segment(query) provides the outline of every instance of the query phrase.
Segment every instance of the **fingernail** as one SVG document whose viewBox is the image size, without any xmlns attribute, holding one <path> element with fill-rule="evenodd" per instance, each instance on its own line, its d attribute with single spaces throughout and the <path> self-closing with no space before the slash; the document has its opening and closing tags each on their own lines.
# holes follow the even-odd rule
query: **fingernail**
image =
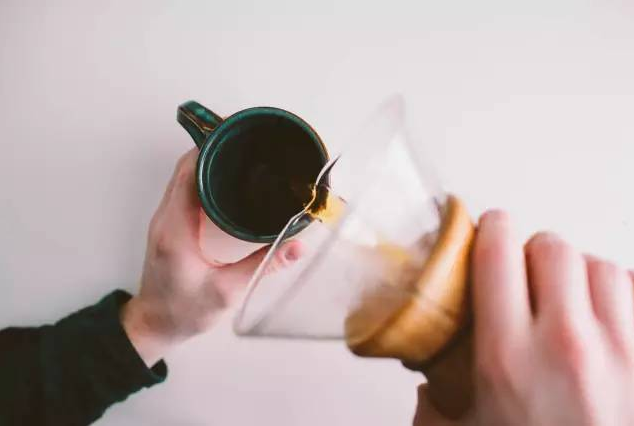
<svg viewBox="0 0 634 426">
<path fill-rule="evenodd" d="M 495 210 L 490 210 L 486 212 L 481 216 L 480 221 L 480 225 L 488 223 L 504 224 L 508 224 L 509 220 L 509 215 L 505 211 L 497 209 L 493 209 Z"/>
<path fill-rule="evenodd" d="M 298 259 L 299 255 L 298 250 L 294 247 L 290 247 L 285 253 L 285 259 L 288 261 L 294 261 Z"/>
<path fill-rule="evenodd" d="M 557 244 L 563 241 L 561 237 L 557 234 L 549 231 L 539 232 L 535 234 L 525 243 L 524 248 L 526 255 L 530 257 L 537 248 L 538 251 L 540 246 Z"/>
<path fill-rule="evenodd" d="M 531 237 L 528 243 L 535 242 L 552 242 L 561 241 L 562 239 L 559 235 L 553 232 L 549 231 L 543 231 L 535 234 Z"/>
</svg>

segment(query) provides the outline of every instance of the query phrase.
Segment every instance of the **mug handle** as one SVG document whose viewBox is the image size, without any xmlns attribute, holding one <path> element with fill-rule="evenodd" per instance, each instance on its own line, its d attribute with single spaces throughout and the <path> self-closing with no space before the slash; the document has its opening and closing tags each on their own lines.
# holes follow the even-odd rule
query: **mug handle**
<svg viewBox="0 0 634 426">
<path fill-rule="evenodd" d="M 177 110 L 177 120 L 181 125 L 191 136 L 198 147 L 200 149 L 214 129 L 222 122 L 222 118 L 196 101 L 190 100 L 180 105 Z"/>
</svg>

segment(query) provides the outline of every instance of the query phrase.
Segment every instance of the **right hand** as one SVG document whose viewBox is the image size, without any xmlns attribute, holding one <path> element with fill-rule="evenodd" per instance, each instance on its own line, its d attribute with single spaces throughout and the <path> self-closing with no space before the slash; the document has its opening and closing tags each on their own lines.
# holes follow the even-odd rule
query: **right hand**
<svg viewBox="0 0 634 426">
<path fill-rule="evenodd" d="M 634 425 L 634 275 L 609 262 L 581 254 L 555 235 L 546 233 L 537 234 L 523 248 L 514 235 L 507 216 L 501 212 L 489 212 L 481 218 L 473 254 L 473 295 L 475 330 L 475 367 L 476 399 L 473 409 L 461 421 L 449 421 L 436 412 L 428 401 L 425 384 L 419 388 L 419 402 L 414 422 L 415 426 L 502 425 L 576 426 L 589 425 Z"/>
</svg>

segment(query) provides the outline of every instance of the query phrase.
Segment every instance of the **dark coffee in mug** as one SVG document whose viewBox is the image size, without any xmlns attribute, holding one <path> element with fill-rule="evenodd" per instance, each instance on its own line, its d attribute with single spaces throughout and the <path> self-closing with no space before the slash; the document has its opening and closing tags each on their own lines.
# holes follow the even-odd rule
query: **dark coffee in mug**
<svg viewBox="0 0 634 426">
<path fill-rule="evenodd" d="M 229 137 L 217 154 L 225 169 L 222 178 L 211 182 L 211 191 L 219 208 L 237 225 L 259 235 L 269 235 L 279 233 L 291 217 L 301 211 L 312 199 L 312 186 L 323 165 L 323 159 L 319 149 L 309 135 L 292 121 L 276 118 L 259 118 L 252 123 L 247 130 L 236 133 Z"/>
<path fill-rule="evenodd" d="M 328 153 L 322 141 L 312 127 L 295 114 L 282 109 L 270 107 L 258 107 L 242 110 L 224 119 L 195 101 L 189 101 L 179 106 L 177 116 L 179 122 L 193 138 L 200 150 L 196 174 L 198 193 L 203 210 L 216 227 L 228 235 L 244 242 L 263 244 L 272 243 L 291 218 L 310 204 L 311 209 L 320 210 L 326 198 L 312 189 L 321 170 L 328 161 Z M 231 256 L 215 261 L 219 264 L 237 260 L 243 249 L 230 250 L 236 243 L 215 232 L 206 232 L 209 250 L 217 252 L 214 257 L 231 251 Z M 308 225 L 314 218 L 307 215 L 289 228 L 286 235 L 293 236 Z M 246 251 L 257 247 L 241 244 Z"/>
</svg>

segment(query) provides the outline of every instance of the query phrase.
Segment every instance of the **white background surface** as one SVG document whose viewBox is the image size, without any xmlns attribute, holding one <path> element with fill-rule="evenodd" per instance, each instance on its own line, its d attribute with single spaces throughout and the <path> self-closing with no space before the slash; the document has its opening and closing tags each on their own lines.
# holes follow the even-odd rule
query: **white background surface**
<svg viewBox="0 0 634 426">
<path fill-rule="evenodd" d="M 193 97 L 225 116 L 244 107 L 267 104 L 289 109 L 305 117 L 331 145 L 386 95 L 399 90 L 407 96 L 411 118 L 449 187 L 464 196 L 476 216 L 484 207 L 503 206 L 514 214 L 524 236 L 543 227 L 555 229 L 578 245 L 632 266 L 634 249 L 634 9 L 628 1 L 495 1 L 434 2 L 300 1 L 100 2 L 77 1 L 36 2 L 3 0 L 0 8 L 0 325 L 37 324 L 52 321 L 118 287 L 135 291 L 144 249 L 145 229 L 178 155 L 193 144 L 174 119 L 177 104 Z M 239 340 L 230 333 L 226 319 L 215 331 L 177 350 L 169 357 L 170 377 L 166 383 L 144 392 L 109 410 L 99 425 L 399 425 L 410 423 L 419 376 L 403 370 L 397 362 L 356 360 L 340 345 Z"/>
</svg>

